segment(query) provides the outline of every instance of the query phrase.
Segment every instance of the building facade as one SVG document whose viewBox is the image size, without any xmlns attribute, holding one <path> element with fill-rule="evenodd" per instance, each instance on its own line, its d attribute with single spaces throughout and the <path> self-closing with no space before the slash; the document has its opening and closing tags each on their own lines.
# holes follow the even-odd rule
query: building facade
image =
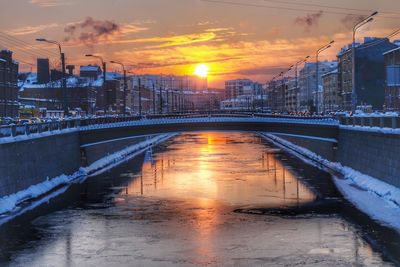
<svg viewBox="0 0 400 267">
<path fill-rule="evenodd" d="M 323 107 L 323 112 L 332 112 L 341 110 L 342 108 L 341 103 L 342 105 L 341 92 L 339 91 L 338 82 L 338 73 L 337 69 L 335 70 L 327 73 L 322 76 L 323 82 L 323 95 L 322 99 Z"/>
<path fill-rule="evenodd" d="M 385 98 L 385 109 L 392 111 L 400 111 L 400 47 L 395 49 L 388 52 L 384 53 L 384 57 L 386 73 Z"/>
<path fill-rule="evenodd" d="M 0 53 L 0 117 L 17 117 L 19 108 L 18 95 L 18 88 L 17 84 L 18 80 L 18 63 L 12 59 L 12 52 L 8 50 L 1 50 Z"/>
<path fill-rule="evenodd" d="M 382 110 L 383 108 L 385 96 L 385 83 L 386 77 L 384 59 L 384 53 L 399 47 L 386 38 L 374 38 L 366 37 L 363 44 L 356 44 L 355 53 L 355 93 L 352 92 L 353 85 L 352 76 L 352 52 L 351 45 L 343 48 L 337 56 L 338 60 L 339 89 L 342 93 L 343 104 L 343 108 L 348 111 L 352 110 L 358 106 L 371 106 L 375 110 Z"/>
<path fill-rule="evenodd" d="M 317 87 L 316 66 L 317 64 L 314 62 L 306 62 L 303 69 L 300 70 L 299 75 L 299 88 L 298 101 L 299 111 L 305 111 L 316 112 L 317 110 L 316 106 L 318 103 L 318 110 L 322 110 L 322 92 L 323 88 L 322 83 L 322 76 L 336 68 L 337 68 L 337 61 L 324 61 L 318 63 L 318 85 Z"/>
</svg>

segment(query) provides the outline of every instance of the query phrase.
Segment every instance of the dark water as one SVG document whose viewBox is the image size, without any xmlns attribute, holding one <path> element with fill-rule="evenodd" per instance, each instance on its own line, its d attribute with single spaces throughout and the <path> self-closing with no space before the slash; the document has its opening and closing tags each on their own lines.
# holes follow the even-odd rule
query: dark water
<svg viewBox="0 0 400 267">
<path fill-rule="evenodd" d="M 88 179 L 85 183 L 71 186 L 66 192 L 7 224 L 0 227 L 0 265 L 23 266 L 394 266 L 400 262 L 400 239 L 398 233 L 377 224 L 344 201 L 332 183 L 329 174 L 305 164 L 281 151 L 252 133 L 210 132 L 183 134 L 154 149 L 153 161 L 143 162 L 143 156 L 122 165 L 105 174 Z"/>
</svg>

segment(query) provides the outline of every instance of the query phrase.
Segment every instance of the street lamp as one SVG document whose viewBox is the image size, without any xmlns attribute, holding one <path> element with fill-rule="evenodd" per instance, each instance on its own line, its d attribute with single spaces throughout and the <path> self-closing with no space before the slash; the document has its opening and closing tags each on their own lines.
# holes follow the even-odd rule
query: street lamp
<svg viewBox="0 0 400 267">
<path fill-rule="evenodd" d="M 352 107 L 353 112 L 356 108 L 357 102 L 356 82 L 356 78 L 355 69 L 356 65 L 355 63 L 356 57 L 355 55 L 356 49 L 355 45 L 356 35 L 357 30 L 363 26 L 373 21 L 374 19 L 373 17 L 377 15 L 379 13 L 376 11 L 366 18 L 354 25 L 353 29 L 352 42 L 352 93 L 351 97 Z"/>
<path fill-rule="evenodd" d="M 48 40 L 44 38 L 37 38 L 36 41 L 40 42 L 44 42 L 57 45 L 59 49 L 61 63 L 62 81 L 62 88 L 63 94 L 62 92 L 63 97 L 64 111 L 65 114 L 67 114 L 69 109 L 68 107 L 68 103 L 67 98 L 65 72 L 66 72 L 65 65 L 65 55 L 62 51 L 61 45 L 59 42 L 51 40 Z"/>
<path fill-rule="evenodd" d="M 110 63 L 115 64 L 117 64 L 121 66 L 123 70 L 124 80 L 123 98 L 123 115 L 126 116 L 126 93 L 127 87 L 126 72 L 125 65 L 122 63 L 114 61 L 110 61 Z"/>
<path fill-rule="evenodd" d="M 318 49 L 316 53 L 316 90 L 315 88 L 316 95 L 315 106 L 316 104 L 316 109 L 317 115 L 319 112 L 319 95 L 318 97 L 319 91 L 319 54 L 326 50 L 330 48 L 335 41 L 333 39 L 332 41 Z"/>
<path fill-rule="evenodd" d="M 104 99 L 104 110 L 106 114 L 107 103 L 106 98 L 107 93 L 106 78 L 106 63 L 103 59 L 102 57 L 95 55 L 91 54 L 87 54 L 84 56 L 89 57 L 93 57 L 99 59 L 100 59 L 101 63 L 102 63 L 103 77 L 103 81 Z"/>
</svg>

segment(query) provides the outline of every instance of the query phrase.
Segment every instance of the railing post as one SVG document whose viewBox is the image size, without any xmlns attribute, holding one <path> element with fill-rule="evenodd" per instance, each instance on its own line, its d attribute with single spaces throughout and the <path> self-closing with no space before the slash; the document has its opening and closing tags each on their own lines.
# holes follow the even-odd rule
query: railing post
<svg viewBox="0 0 400 267">
<path fill-rule="evenodd" d="M 12 125 L 10 129 L 11 133 L 11 136 L 14 137 L 15 137 L 17 132 L 16 129 L 16 125 Z"/>
<path fill-rule="evenodd" d="M 379 120 L 379 127 L 382 128 L 384 127 L 384 117 L 380 117 Z"/>
<path fill-rule="evenodd" d="M 397 128 L 397 117 L 392 117 L 392 128 L 395 129 Z"/>
<path fill-rule="evenodd" d="M 29 124 L 25 124 L 25 135 L 29 135 L 30 133 L 30 125 Z"/>
</svg>

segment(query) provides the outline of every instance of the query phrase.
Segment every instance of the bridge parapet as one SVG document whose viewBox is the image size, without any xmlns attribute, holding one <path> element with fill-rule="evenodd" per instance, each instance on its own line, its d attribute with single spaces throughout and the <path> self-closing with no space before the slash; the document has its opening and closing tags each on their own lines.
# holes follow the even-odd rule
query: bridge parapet
<svg viewBox="0 0 400 267">
<path fill-rule="evenodd" d="M 153 115 L 145 117 L 134 116 L 124 117 L 103 117 L 87 119 L 82 119 L 70 120 L 32 124 L 3 126 L 0 127 L 0 138 L 5 137 L 28 136 L 32 134 L 38 134 L 45 133 L 50 134 L 54 131 L 59 131 L 67 129 L 82 129 L 84 130 L 98 128 L 107 128 L 136 125 L 139 126 L 159 124 L 184 123 L 226 122 L 271 122 L 304 123 L 327 125 L 337 124 L 337 121 L 328 117 L 305 117 L 265 114 L 245 114 L 183 114 L 179 115 L 175 114 L 165 115 Z"/>
</svg>

